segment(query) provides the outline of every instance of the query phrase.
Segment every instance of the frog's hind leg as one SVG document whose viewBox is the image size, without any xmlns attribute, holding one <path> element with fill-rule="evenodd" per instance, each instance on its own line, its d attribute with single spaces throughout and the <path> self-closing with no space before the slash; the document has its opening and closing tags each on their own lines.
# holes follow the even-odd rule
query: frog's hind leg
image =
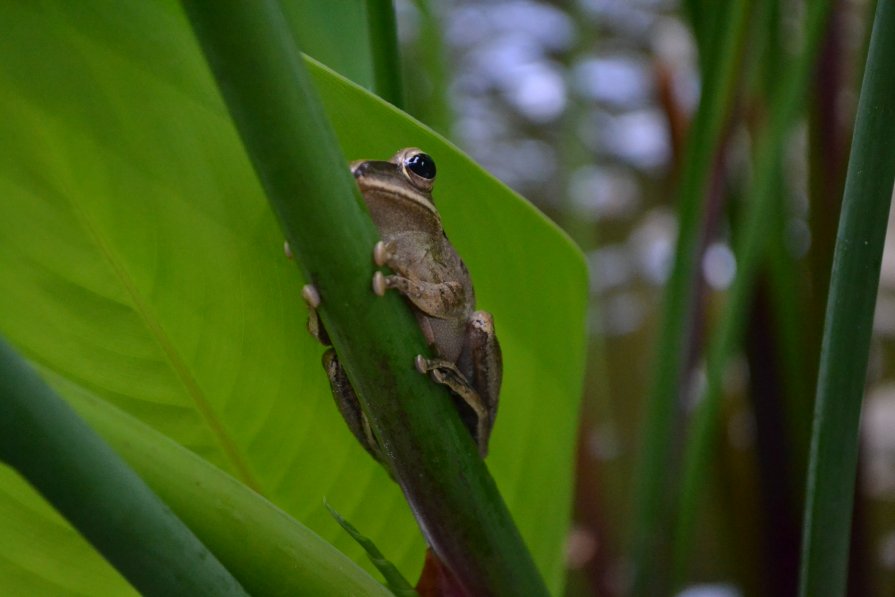
<svg viewBox="0 0 895 597">
<path fill-rule="evenodd" d="M 344 370 L 339 361 L 334 349 L 328 349 L 323 356 L 323 366 L 329 379 L 333 395 L 338 409 L 349 428 L 360 443 L 377 461 L 387 466 L 377 442 L 373 434 L 368 420 L 362 410 L 356 394 Z"/>
<path fill-rule="evenodd" d="M 459 410 L 460 417 L 472 436 L 478 447 L 479 454 L 484 458 L 487 454 L 488 436 L 490 434 L 489 417 L 479 394 L 467 378 L 454 363 L 441 359 L 428 359 L 419 354 L 416 358 L 416 367 L 421 373 L 426 374 L 437 383 L 447 386 L 455 397 L 461 401 L 468 409 L 467 413 L 472 416 L 464 416 L 464 410 Z"/>
<path fill-rule="evenodd" d="M 495 332 L 491 314 L 484 311 L 476 311 L 469 317 L 463 349 L 456 363 L 439 359 L 426 359 L 421 356 L 417 357 L 416 364 L 418 371 L 428 374 L 434 381 L 448 386 L 457 397 L 462 400 L 474 414 L 475 420 L 464 416 L 461 410 L 461 417 L 476 441 L 482 458 L 487 454 L 489 441 L 496 415 L 502 378 L 502 354 Z"/>
<path fill-rule="evenodd" d="M 487 435 L 489 436 L 494 423 L 498 406 L 500 389 L 502 381 L 502 352 L 495 331 L 492 314 L 485 311 L 474 311 L 468 320 L 464 348 L 458 360 L 461 369 L 473 372 L 474 379 L 472 381 L 480 396 L 488 415 Z"/>
</svg>

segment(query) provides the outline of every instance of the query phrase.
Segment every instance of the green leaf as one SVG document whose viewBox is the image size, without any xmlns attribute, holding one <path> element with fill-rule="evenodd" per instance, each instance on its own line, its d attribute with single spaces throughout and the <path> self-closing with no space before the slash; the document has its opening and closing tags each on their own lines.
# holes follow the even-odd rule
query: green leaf
<svg viewBox="0 0 895 597">
<path fill-rule="evenodd" d="M 41 368 L 121 409 L 244 482 L 369 569 L 363 551 L 335 525 L 320 503 L 324 495 L 371 537 L 407 577 L 416 575 L 425 546 L 399 490 L 355 442 L 334 408 L 319 361 L 321 350 L 305 332 L 300 277 L 282 255 L 282 238 L 181 12 L 169 3 L 59 3 L 0 5 L 0 139 L 0 331 Z M 561 590 L 564 540 L 569 518 L 573 449 L 584 349 L 585 271 L 580 253 L 558 229 L 451 145 L 400 112 L 317 64 L 310 67 L 346 156 L 385 158 L 402 146 L 420 145 L 439 162 L 438 201 L 448 232 L 473 274 L 480 306 L 494 313 L 504 352 L 505 382 L 488 465 L 552 593 Z M 119 578 L 75 534 L 54 520 L 52 542 L 45 533 L 47 509 L 3 470 L 0 529 L 6 547 L 0 554 L 0 584 L 40 592 L 53 582 L 104 594 L 124 592 Z"/>
<path fill-rule="evenodd" d="M 327 509 L 340 526 L 363 548 L 371 562 L 383 575 L 391 591 L 397 595 L 406 597 L 418 595 L 412 586 L 369 538 L 363 535 L 350 523 L 325 501 L 324 503 Z"/>
<path fill-rule="evenodd" d="M 895 179 L 895 81 L 891 75 L 895 66 L 895 3 L 882 1 L 877 4 L 858 108 L 834 256 L 817 388 L 803 527 L 800 596 L 845 594 L 858 453 L 860 415 L 866 380 L 874 313 L 879 287 L 879 277 Z"/>
</svg>

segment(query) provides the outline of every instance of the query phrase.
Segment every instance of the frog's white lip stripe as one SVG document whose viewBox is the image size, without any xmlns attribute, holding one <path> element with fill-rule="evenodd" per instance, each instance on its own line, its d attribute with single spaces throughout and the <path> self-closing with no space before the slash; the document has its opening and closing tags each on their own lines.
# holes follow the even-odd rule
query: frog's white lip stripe
<svg viewBox="0 0 895 597">
<path fill-rule="evenodd" d="M 400 185 L 396 185 L 390 181 L 382 180 L 374 176 L 370 176 L 357 181 L 362 192 L 379 192 L 397 197 L 408 202 L 419 205 L 424 207 L 437 216 L 438 212 L 432 202 L 428 200 L 424 194 L 411 191 Z"/>
</svg>

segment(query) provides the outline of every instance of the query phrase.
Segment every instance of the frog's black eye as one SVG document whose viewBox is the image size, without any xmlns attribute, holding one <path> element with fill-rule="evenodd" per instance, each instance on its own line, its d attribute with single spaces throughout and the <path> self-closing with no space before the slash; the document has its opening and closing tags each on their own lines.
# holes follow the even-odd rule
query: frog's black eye
<svg viewBox="0 0 895 597">
<path fill-rule="evenodd" d="M 406 158 L 404 163 L 406 168 L 411 172 L 424 179 L 429 180 L 434 180 L 436 173 L 436 166 L 434 160 L 428 155 L 424 153 L 416 153 Z"/>
</svg>

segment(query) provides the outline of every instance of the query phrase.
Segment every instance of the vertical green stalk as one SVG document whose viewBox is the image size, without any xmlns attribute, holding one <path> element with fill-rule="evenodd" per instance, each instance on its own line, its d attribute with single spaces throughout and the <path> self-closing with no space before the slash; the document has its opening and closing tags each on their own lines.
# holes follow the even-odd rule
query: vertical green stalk
<svg viewBox="0 0 895 597">
<path fill-rule="evenodd" d="M 713 68 L 706 72 L 702 96 L 688 138 L 679 194 L 680 227 L 672 275 L 666 292 L 662 328 L 656 358 L 656 375 L 647 414 L 642 461 L 638 469 L 635 527 L 633 531 L 634 594 L 654 594 L 662 591 L 668 579 L 668 529 L 671 512 L 669 498 L 672 481 L 670 470 L 671 441 L 689 338 L 695 291 L 702 206 L 716 151 L 720 141 L 724 121 L 729 111 L 737 79 L 739 52 L 746 33 L 751 0 L 736 0 L 723 5 L 724 13 L 717 39 L 721 42 Z"/>
<path fill-rule="evenodd" d="M 801 108 L 821 39 L 825 30 L 830 7 L 830 0 L 817 0 L 810 5 L 806 18 L 804 47 L 781 79 L 780 86 L 772 99 L 773 110 L 769 125 L 757 142 L 755 153 L 755 178 L 744 199 L 745 211 L 736 245 L 737 273 L 730 290 L 730 296 L 717 330 L 711 338 L 707 361 L 708 373 L 706 390 L 693 421 L 685 452 L 680 508 L 674 536 L 676 541 L 675 554 L 676 567 L 679 578 L 692 541 L 693 527 L 700 508 L 698 504 L 710 462 L 713 442 L 718 429 L 722 379 L 726 365 L 740 339 L 744 317 L 750 302 L 756 274 L 764 257 L 768 238 L 767 223 L 772 222 L 776 191 L 774 187 L 789 132 Z"/>
<path fill-rule="evenodd" d="M 441 22 L 437 8 L 432 8 L 430 0 L 415 0 L 414 4 L 419 12 L 418 35 L 410 48 L 414 60 L 403 63 L 405 110 L 409 113 L 446 137 L 450 137 L 452 125 L 454 118 L 448 97 L 450 78 L 445 57 L 445 45 Z"/>
<path fill-rule="evenodd" d="M 845 591 L 849 539 L 857 460 L 859 423 L 880 268 L 895 175 L 895 5 L 892 0 L 879 0 L 877 7 L 859 103 L 832 271 L 819 373 L 806 496 L 800 593 L 804 596 L 842 595 Z"/>
<path fill-rule="evenodd" d="M 379 298 L 370 290 L 373 269 L 371 252 L 378 236 L 344 160 L 279 5 L 273 0 L 255 2 L 184 0 L 186 11 L 249 156 L 307 280 L 315 285 L 322 299 L 319 313 L 392 471 L 434 551 L 473 594 L 542 595 L 547 591 L 502 499 L 450 401 L 448 391 L 414 370 L 414 356 L 429 352 L 415 319 L 396 292 Z"/>
<path fill-rule="evenodd" d="M 160 595 L 247 595 L 241 585 L 193 533 L 119 456 L 49 388 L 47 384 L 0 337 L 0 460 L 12 466 L 37 490 L 141 593 Z"/>
<path fill-rule="evenodd" d="M 369 31 L 374 80 L 374 89 L 375 93 L 398 108 L 403 108 L 404 100 L 399 46 L 398 42 L 396 17 L 392 0 L 366 0 Z"/>
</svg>

